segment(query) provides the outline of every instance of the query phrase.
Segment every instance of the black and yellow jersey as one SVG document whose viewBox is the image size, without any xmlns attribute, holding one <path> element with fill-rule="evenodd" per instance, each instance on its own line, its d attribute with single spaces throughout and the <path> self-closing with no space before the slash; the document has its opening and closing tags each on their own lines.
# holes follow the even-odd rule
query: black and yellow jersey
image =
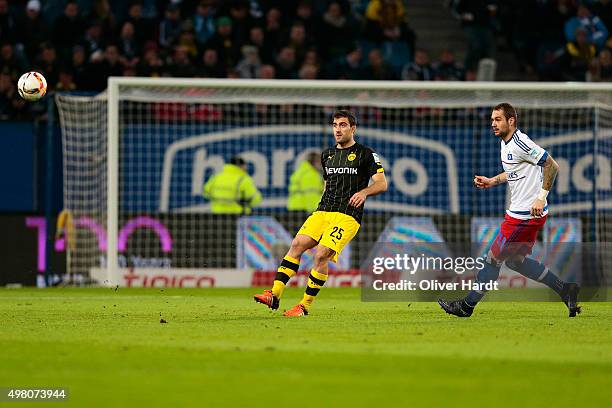
<svg viewBox="0 0 612 408">
<path fill-rule="evenodd" d="M 323 151 L 321 158 L 324 178 L 326 182 L 325 190 L 316 211 L 338 212 L 346 214 L 352 217 L 360 224 L 363 213 L 363 206 L 357 208 L 349 205 L 350 198 L 357 192 L 367 187 L 372 176 L 377 173 L 384 172 L 380 159 L 372 149 L 361 144 L 356 143 L 350 147 L 342 149 L 335 147 Z"/>
</svg>

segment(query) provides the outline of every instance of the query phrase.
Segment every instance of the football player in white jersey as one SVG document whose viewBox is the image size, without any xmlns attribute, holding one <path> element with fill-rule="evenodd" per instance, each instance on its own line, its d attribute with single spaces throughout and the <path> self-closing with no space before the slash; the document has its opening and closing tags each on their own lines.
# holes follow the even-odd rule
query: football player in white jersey
<svg viewBox="0 0 612 408">
<path fill-rule="evenodd" d="M 527 257 L 531 252 L 539 231 L 546 222 L 548 211 L 547 196 L 554 182 L 559 166 L 548 152 L 539 146 L 517 128 L 517 112 L 510 103 L 502 103 L 495 106 L 491 115 L 491 126 L 495 135 L 500 138 L 501 158 L 504 171 L 495 177 L 475 176 L 474 183 L 477 188 L 485 189 L 501 184 L 507 183 L 510 190 L 510 204 L 499 232 L 488 253 L 484 268 L 477 273 L 476 280 L 479 284 L 497 281 L 502 262 L 509 268 L 527 277 L 545 284 L 558 293 L 569 309 L 569 316 L 573 317 L 581 311 L 577 298 L 579 289 L 577 284 L 562 281 L 542 263 Z M 439 304 L 447 313 L 462 317 L 470 317 L 475 306 L 485 296 L 485 291 L 471 290 L 464 299 L 452 301 L 439 300 Z"/>
</svg>

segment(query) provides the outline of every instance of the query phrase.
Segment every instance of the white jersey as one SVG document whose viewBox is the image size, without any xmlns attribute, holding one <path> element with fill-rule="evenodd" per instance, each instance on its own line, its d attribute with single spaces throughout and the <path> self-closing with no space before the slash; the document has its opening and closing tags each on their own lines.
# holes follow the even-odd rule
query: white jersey
<svg viewBox="0 0 612 408">
<path fill-rule="evenodd" d="M 511 217 L 519 219 L 529 219 L 533 218 L 530 214 L 531 206 L 536 199 L 542 187 L 543 175 L 543 169 L 542 167 L 548 156 L 547 152 L 536 144 L 525 134 L 518 130 L 516 130 L 508 142 L 501 141 L 501 159 L 504 170 L 507 175 L 508 187 L 510 190 L 510 203 L 509 207 L 506 211 Z M 543 215 L 548 214 L 548 206 L 546 202 L 545 205 Z"/>
</svg>

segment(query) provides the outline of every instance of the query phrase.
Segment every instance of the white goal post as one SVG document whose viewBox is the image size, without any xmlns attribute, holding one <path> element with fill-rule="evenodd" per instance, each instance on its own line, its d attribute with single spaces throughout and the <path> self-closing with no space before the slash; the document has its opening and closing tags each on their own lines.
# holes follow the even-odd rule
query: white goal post
<svg viewBox="0 0 612 408">
<path fill-rule="evenodd" d="M 232 155 L 244 154 L 265 200 L 256 214 L 277 219 L 292 236 L 304 214 L 288 214 L 284 207 L 288 177 L 302 153 L 312 148 L 323 149 L 332 143 L 328 116 L 336 107 L 348 107 L 358 112 L 358 139 L 375 148 L 388 168 L 391 188 L 387 194 L 368 201 L 366 212 L 371 212 L 373 229 L 362 232 L 365 247 L 378 236 L 392 215 L 428 217 L 446 240 L 468 240 L 474 218 L 503 215 L 504 194 L 497 192 L 487 197 L 469 186 L 474 170 L 490 175 L 499 167 L 499 146 L 489 132 L 490 109 L 499 102 L 510 102 L 519 109 L 519 127 L 559 159 L 562 169 L 551 197 L 551 212 L 580 220 L 585 241 L 610 241 L 609 215 L 612 205 L 609 174 L 612 157 L 612 84 L 574 83 L 254 80 L 110 77 L 106 95 L 94 97 L 57 96 L 63 134 L 65 206 L 85 223 L 95 219 L 107 235 L 104 246 L 88 232 L 79 235 L 82 259 L 77 249 L 71 258 L 77 272 L 84 273 L 93 268 L 106 268 L 108 283 L 121 283 L 120 271 L 125 268 L 137 269 L 159 261 L 160 236 L 132 236 L 128 249 L 125 237 L 134 231 L 136 217 L 141 224 L 170 230 L 174 246 L 190 246 L 178 255 L 169 255 L 167 267 L 236 267 L 236 218 L 209 217 L 210 208 L 197 191 L 199 184 Z M 119 257 L 134 250 L 133 262 Z M 129 234 L 120 229 L 130 224 Z M 355 253 L 351 265 L 359 263 Z M 104 177 L 96 173 L 104 168 Z"/>
</svg>

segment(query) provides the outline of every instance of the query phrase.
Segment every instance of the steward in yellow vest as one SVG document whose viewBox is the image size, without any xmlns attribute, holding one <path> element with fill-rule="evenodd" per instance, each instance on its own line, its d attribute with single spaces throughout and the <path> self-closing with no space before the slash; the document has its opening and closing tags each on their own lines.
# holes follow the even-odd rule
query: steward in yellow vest
<svg viewBox="0 0 612 408">
<path fill-rule="evenodd" d="M 320 171 L 321 166 L 320 159 L 320 154 L 312 152 L 308 155 L 306 160 L 301 163 L 290 177 L 288 203 L 287 208 L 291 211 L 298 211 L 313 212 L 317 207 L 322 195 L 324 185 L 323 178 Z"/>
<path fill-rule="evenodd" d="M 246 170 L 246 162 L 241 158 L 236 156 L 231 159 L 229 164 L 225 164 L 222 171 L 212 176 L 205 184 L 203 190 L 203 197 L 211 201 L 212 213 L 219 214 L 250 214 L 252 208 L 261 202 L 262 197 L 253 180 Z"/>
</svg>

